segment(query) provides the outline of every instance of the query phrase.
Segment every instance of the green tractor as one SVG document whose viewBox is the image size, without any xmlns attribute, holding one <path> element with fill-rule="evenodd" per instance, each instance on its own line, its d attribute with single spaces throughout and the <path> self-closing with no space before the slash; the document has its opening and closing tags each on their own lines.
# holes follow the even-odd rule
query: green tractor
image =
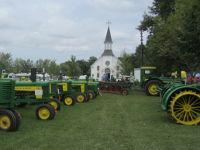
<svg viewBox="0 0 200 150">
<path fill-rule="evenodd" d="M 91 99 L 90 98 L 89 92 L 87 88 L 88 84 L 88 82 L 84 81 L 72 81 L 72 88 L 76 93 L 76 98 L 75 98 L 77 103 L 80 103 L 87 102 Z"/>
<path fill-rule="evenodd" d="M 72 88 L 72 81 L 52 81 L 56 83 L 57 83 L 58 87 L 58 89 L 60 97 L 60 101 L 62 101 L 64 105 L 69 106 L 71 106 L 75 104 L 76 100 L 75 101 L 76 95 L 75 89 L 74 91 Z"/>
<path fill-rule="evenodd" d="M 7 131 L 16 131 L 19 129 L 21 121 L 21 114 L 14 110 L 15 104 L 15 94 L 14 89 L 15 85 L 15 81 L 8 79 L 0 79 L 0 92 L 1 90 L 0 97 L 0 130 Z"/>
<path fill-rule="evenodd" d="M 169 118 L 177 123 L 185 125 L 196 125 L 200 123 L 200 83 L 196 83 L 194 84 L 187 85 L 179 84 L 174 84 L 165 88 L 160 92 L 162 92 L 161 97 L 161 105 L 163 110 L 167 111 Z"/>
<path fill-rule="evenodd" d="M 140 80 L 141 86 L 145 91 L 146 95 L 151 96 L 159 96 L 159 93 L 158 88 L 159 88 L 165 85 L 166 84 L 168 84 L 172 82 L 183 83 L 184 83 L 184 79 L 182 78 L 165 77 L 157 77 L 155 73 L 156 69 L 156 67 L 141 67 L 140 70 Z"/>
<path fill-rule="evenodd" d="M 16 103 L 15 101 L 16 106 L 21 107 L 25 106 L 28 104 L 33 104 L 33 103 L 38 104 L 42 104 L 48 105 L 49 103 L 51 107 L 52 106 L 55 111 L 59 111 L 60 109 L 60 103 L 56 97 L 57 97 L 56 90 L 57 92 L 57 85 L 49 82 L 25 82 L 19 81 L 15 83 L 15 91 Z M 54 118 L 45 118 L 39 115 L 39 112 L 36 112 L 37 118 L 40 119 L 45 120 L 47 119 L 50 120 Z M 46 108 L 49 109 L 49 112 L 46 112 L 51 114 L 50 109 L 52 108 Z"/>
<path fill-rule="evenodd" d="M 95 80 L 91 78 L 87 79 L 78 79 L 78 81 L 81 81 L 86 83 L 87 85 L 87 89 L 89 96 L 90 99 L 95 99 L 99 94 L 99 82 L 95 82 Z"/>
<path fill-rule="evenodd" d="M 14 131 L 18 130 L 20 125 L 21 119 L 20 114 L 16 111 L 14 109 L 15 107 L 20 106 L 24 106 L 28 104 L 39 104 L 37 107 L 35 112 L 37 119 L 42 120 L 50 120 L 54 119 L 56 110 L 60 110 L 60 102 L 55 99 L 51 99 L 50 97 L 57 95 L 53 92 L 57 91 L 57 87 L 54 85 L 47 82 L 16 82 L 15 80 L 9 79 L 0 79 L 0 92 L 1 90 L 0 97 L 0 128 L 1 130 L 10 131 Z M 0 74 L 1 76 L 1 72 L 0 70 Z"/>
</svg>

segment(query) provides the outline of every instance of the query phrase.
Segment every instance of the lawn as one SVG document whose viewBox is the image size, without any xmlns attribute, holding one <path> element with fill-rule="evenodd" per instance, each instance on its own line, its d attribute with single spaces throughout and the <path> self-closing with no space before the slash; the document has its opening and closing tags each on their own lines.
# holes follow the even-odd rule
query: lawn
<svg viewBox="0 0 200 150">
<path fill-rule="evenodd" d="M 48 150 L 59 150 L 63 149 L 70 150 L 196 150 L 200 149 L 200 126 L 188 126 L 178 125 L 169 121 L 165 112 L 161 110 L 159 97 L 146 97 L 143 92 L 134 89 L 128 96 L 124 96 L 104 93 L 95 100 L 82 104 L 77 104 L 71 107 L 67 107 L 63 105 L 60 112 L 57 112 L 55 119 L 51 121 L 44 121 L 36 120 L 35 115 L 35 106 L 30 106 L 17 110 L 23 115 L 22 124 L 20 130 L 16 132 L 0 132 L 0 150 Z"/>
</svg>

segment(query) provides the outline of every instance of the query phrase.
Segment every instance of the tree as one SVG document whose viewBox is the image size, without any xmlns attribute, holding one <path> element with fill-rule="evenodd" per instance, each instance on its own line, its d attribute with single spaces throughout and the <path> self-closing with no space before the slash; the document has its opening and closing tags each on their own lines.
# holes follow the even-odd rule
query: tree
<svg viewBox="0 0 200 150">
<path fill-rule="evenodd" d="M 153 6 L 151 8 L 152 13 L 154 14 L 153 19 L 153 23 L 151 24 L 146 23 L 145 20 L 149 20 L 144 18 L 143 22 L 141 22 L 139 30 L 146 30 L 150 28 L 152 33 L 148 37 L 146 46 L 145 51 L 145 58 L 146 64 L 156 66 L 160 72 L 165 73 L 173 71 L 185 70 L 191 72 L 199 70 L 199 66 L 200 62 L 199 58 L 200 50 L 199 51 L 200 45 L 200 33 L 200 27 L 199 29 L 200 23 L 200 8 L 200 4 L 198 0 L 190 0 L 192 1 L 184 0 L 180 1 L 180 0 L 173 1 L 173 0 L 168 1 L 154 0 Z"/>
<path fill-rule="evenodd" d="M 133 62 L 134 58 L 134 55 L 129 54 L 124 51 L 123 51 L 120 58 L 119 58 L 121 62 L 121 64 L 120 64 L 122 68 L 121 73 L 124 75 L 130 75 L 131 72 L 133 72 L 134 66 L 134 60 Z"/>
<path fill-rule="evenodd" d="M 60 65 L 62 73 L 64 73 L 66 75 L 73 77 L 79 76 L 81 74 L 81 70 L 78 63 L 77 64 L 76 57 L 72 55 L 71 58 L 71 60 L 65 62 Z"/>
<path fill-rule="evenodd" d="M 58 76 L 60 73 L 60 69 L 59 65 L 57 65 L 55 60 L 52 60 L 49 65 L 46 72 L 50 74 L 51 75 Z"/>
<path fill-rule="evenodd" d="M 43 67 L 45 70 L 46 73 L 50 65 L 51 61 L 50 59 L 46 59 L 42 60 L 44 59 L 40 59 L 36 61 L 35 66 L 37 68 L 37 72 L 39 73 L 43 73 Z"/>
<path fill-rule="evenodd" d="M 13 70 L 12 65 L 12 58 L 10 53 L 6 53 L 0 52 L 0 61 L 2 66 L 2 70 L 3 69 L 8 73 L 12 72 L 12 68 Z"/>
<path fill-rule="evenodd" d="M 89 62 L 84 60 L 78 60 L 77 63 L 78 63 L 80 68 L 81 68 L 81 74 L 84 75 L 89 75 L 88 72 L 89 74 L 90 67 Z"/>
</svg>

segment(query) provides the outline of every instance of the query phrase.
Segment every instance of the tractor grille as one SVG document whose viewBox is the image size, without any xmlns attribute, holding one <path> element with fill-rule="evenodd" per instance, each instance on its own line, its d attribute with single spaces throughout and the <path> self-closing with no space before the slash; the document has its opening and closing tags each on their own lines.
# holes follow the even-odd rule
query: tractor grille
<svg viewBox="0 0 200 150">
<path fill-rule="evenodd" d="M 3 100 L 4 100 L 8 101 L 12 99 L 14 95 L 14 86 L 15 82 L 13 80 L 7 79 L 0 79 L 0 101 Z"/>
</svg>

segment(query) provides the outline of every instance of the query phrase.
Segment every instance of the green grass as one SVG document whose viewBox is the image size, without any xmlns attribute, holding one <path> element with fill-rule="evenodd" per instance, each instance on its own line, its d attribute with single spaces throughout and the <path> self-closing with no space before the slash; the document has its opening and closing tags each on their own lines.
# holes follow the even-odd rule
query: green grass
<svg viewBox="0 0 200 150">
<path fill-rule="evenodd" d="M 81 104 L 77 104 L 72 107 L 66 107 L 62 105 L 61 111 L 57 113 L 55 119 L 51 121 L 40 121 L 35 119 L 35 110 L 36 106 L 28 106 L 22 109 L 17 110 L 23 115 L 22 124 L 20 130 L 16 132 L 0 132 L 0 150 L 32 150 L 30 149 L 39 150 L 52 150 L 56 149 L 59 150 L 63 149 L 72 150 L 196 150 L 200 149 L 200 126 L 185 126 L 172 123 L 168 120 L 166 113 L 161 110 L 159 97 L 146 97 L 143 92 L 137 90 L 132 92 L 127 96 L 116 95 L 112 94 L 103 94 L 103 96 L 99 96 L 96 100 Z"/>
</svg>

